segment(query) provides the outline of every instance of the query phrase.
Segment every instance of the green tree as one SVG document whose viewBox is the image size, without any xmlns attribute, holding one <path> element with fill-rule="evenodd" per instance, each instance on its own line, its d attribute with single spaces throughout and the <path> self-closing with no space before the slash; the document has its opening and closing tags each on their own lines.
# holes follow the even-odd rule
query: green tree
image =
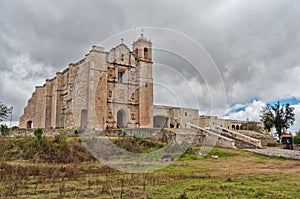
<svg viewBox="0 0 300 199">
<path fill-rule="evenodd" d="M 299 131 L 295 134 L 297 135 L 293 137 L 293 140 L 294 144 L 300 144 L 300 130 L 297 130 Z"/>
<path fill-rule="evenodd" d="M 34 134 L 37 138 L 39 141 L 41 139 L 43 134 L 43 130 L 40 128 L 39 128 L 35 130 L 34 133 Z"/>
<path fill-rule="evenodd" d="M 9 135 L 9 130 L 7 126 L 5 125 L 1 125 L 0 127 L 1 135 L 4 136 Z"/>
<path fill-rule="evenodd" d="M 272 127 L 276 127 L 276 133 L 280 136 L 282 135 L 283 131 L 289 129 L 294 123 L 295 119 L 294 108 L 289 105 L 291 104 L 280 105 L 280 104 L 279 100 L 276 104 L 272 105 L 268 104 L 264 107 L 262 107 L 260 116 L 261 120 L 264 124 L 264 128 L 268 131 L 270 131 Z"/>
<path fill-rule="evenodd" d="M 10 108 L 6 105 L 0 101 L 0 122 L 5 121 L 3 120 L 7 119 L 7 117 L 11 114 L 12 108 Z"/>
</svg>

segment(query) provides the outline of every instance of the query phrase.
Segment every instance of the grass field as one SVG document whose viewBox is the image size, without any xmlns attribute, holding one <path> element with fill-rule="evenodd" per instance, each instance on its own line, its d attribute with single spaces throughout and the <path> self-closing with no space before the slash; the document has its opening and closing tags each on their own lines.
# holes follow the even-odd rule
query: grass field
<svg viewBox="0 0 300 199">
<path fill-rule="evenodd" d="M 3 198 L 300 198 L 300 162 L 298 161 L 275 157 L 270 157 L 239 150 L 220 148 L 214 148 L 206 158 L 201 158 L 192 153 L 184 155 L 173 164 L 151 173 L 137 174 L 124 173 L 112 169 L 90 158 L 77 158 L 75 162 L 60 163 L 54 161 L 53 163 L 42 161 L 36 157 L 27 159 L 21 158 L 5 158 L 8 150 L 13 150 L 17 153 L 19 149 L 16 143 L 25 143 L 25 141 L 10 141 L 14 146 L 9 145 L 10 149 L 0 151 L 1 158 L 0 169 L 0 196 Z M 73 146 L 76 141 L 78 146 L 80 143 L 73 138 L 71 141 L 67 141 L 67 145 Z M 211 159 L 211 155 L 218 155 L 219 159 L 215 162 Z"/>
</svg>

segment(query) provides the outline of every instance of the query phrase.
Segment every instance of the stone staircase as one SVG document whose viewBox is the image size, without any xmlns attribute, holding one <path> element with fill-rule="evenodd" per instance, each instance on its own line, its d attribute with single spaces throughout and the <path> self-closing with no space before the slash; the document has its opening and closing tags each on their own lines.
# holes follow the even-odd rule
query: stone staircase
<svg viewBox="0 0 300 199">
<path fill-rule="evenodd" d="M 187 123 L 187 126 L 192 129 L 196 130 L 198 135 L 203 135 L 201 136 L 202 140 L 200 141 L 201 145 L 216 146 L 232 148 L 236 148 L 235 143 L 236 142 L 232 139 L 222 135 L 221 136 L 219 132 L 214 132 L 210 129 L 206 129 L 189 123 Z M 195 138 L 194 143 L 197 143 L 198 140 L 196 139 Z M 197 136 L 196 137 L 197 139 Z"/>
<path fill-rule="evenodd" d="M 236 148 L 245 149 L 249 149 L 262 148 L 261 141 L 258 139 L 253 138 L 249 136 L 242 134 L 232 130 L 217 126 L 212 126 L 209 128 L 204 128 L 188 123 L 187 122 L 187 126 L 190 128 L 197 129 L 197 130 L 205 133 L 206 135 L 211 136 L 219 136 L 218 139 L 217 146 L 226 147 Z"/>
<path fill-rule="evenodd" d="M 221 135 L 225 136 L 234 140 L 237 148 L 247 149 L 250 148 L 262 148 L 261 141 L 261 140 L 248 136 L 232 130 L 217 126 L 212 126 L 211 129 L 216 130 L 221 132 Z"/>
</svg>

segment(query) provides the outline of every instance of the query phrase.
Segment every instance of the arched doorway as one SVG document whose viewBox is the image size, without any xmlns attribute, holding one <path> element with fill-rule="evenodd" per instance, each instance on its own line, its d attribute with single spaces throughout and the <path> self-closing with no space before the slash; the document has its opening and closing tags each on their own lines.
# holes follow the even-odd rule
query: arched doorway
<svg viewBox="0 0 300 199">
<path fill-rule="evenodd" d="M 28 121 L 26 125 L 26 128 L 32 128 L 32 121 Z"/>
<path fill-rule="evenodd" d="M 235 130 L 235 125 L 232 125 L 232 130 Z"/>
<path fill-rule="evenodd" d="M 118 128 L 122 128 L 126 127 L 126 112 L 123 110 L 119 110 L 117 113 L 117 126 Z"/>
<path fill-rule="evenodd" d="M 236 130 L 239 130 L 239 125 L 236 125 Z"/>
</svg>

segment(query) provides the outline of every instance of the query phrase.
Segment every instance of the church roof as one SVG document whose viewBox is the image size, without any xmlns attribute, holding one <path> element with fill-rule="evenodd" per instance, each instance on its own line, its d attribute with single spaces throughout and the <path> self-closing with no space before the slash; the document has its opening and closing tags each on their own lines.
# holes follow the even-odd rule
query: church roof
<svg viewBox="0 0 300 199">
<path fill-rule="evenodd" d="M 139 37 L 136 42 L 143 41 L 152 43 L 151 40 L 149 40 L 145 37 L 143 33 L 141 33 L 141 35 Z"/>
</svg>

